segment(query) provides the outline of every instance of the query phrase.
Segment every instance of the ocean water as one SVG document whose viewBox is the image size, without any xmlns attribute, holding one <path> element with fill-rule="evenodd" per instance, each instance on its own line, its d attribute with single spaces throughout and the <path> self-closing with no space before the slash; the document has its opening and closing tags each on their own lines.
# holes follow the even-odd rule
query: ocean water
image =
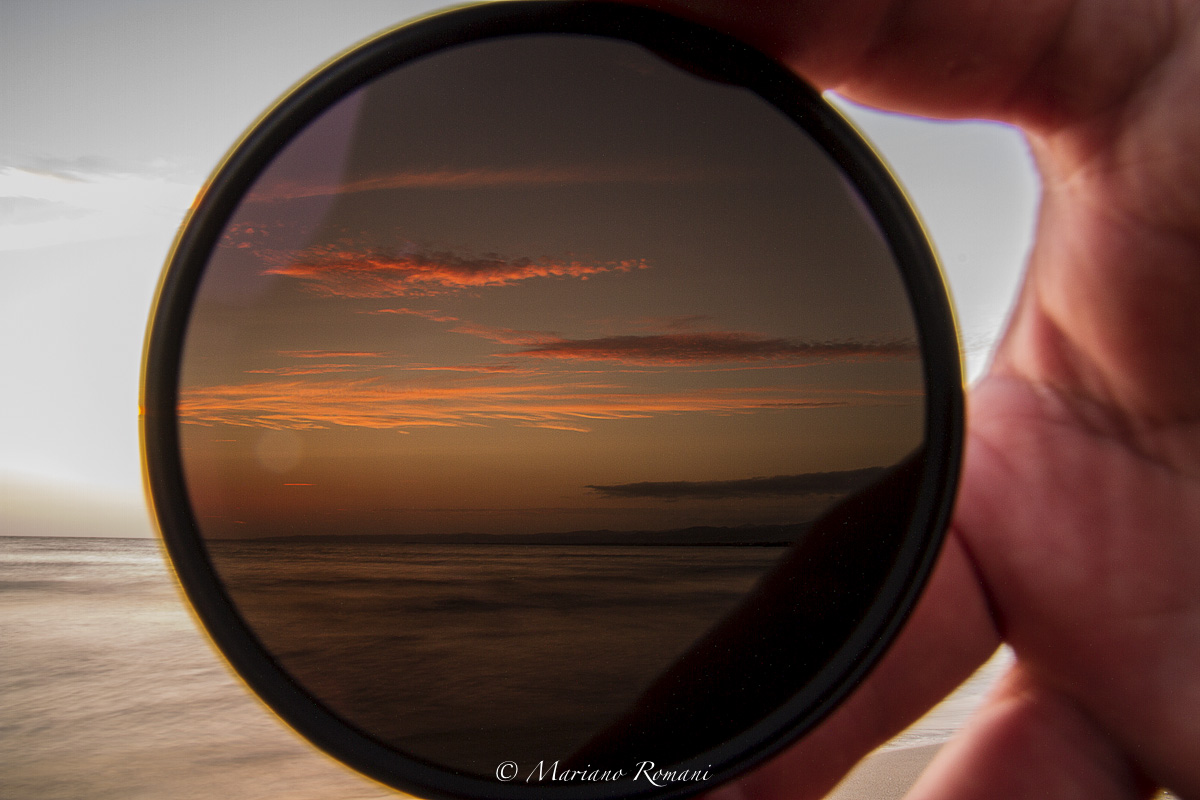
<svg viewBox="0 0 1200 800">
<path fill-rule="evenodd" d="M 0 796 L 8 800 L 223 799 L 354 800 L 397 796 L 320 754 L 282 724 L 244 688 L 212 648 L 187 609 L 155 541 L 134 539 L 31 538 L 0 537 Z M 675 557 L 690 561 L 680 574 L 710 581 L 709 590 L 689 592 L 687 580 L 680 580 L 666 609 L 710 603 L 710 614 L 737 595 L 761 568 L 750 561 L 771 558 L 770 548 L 698 548 L 726 551 L 721 558 L 687 557 L 682 548 Z M 447 577 L 463 568 L 427 547 L 421 583 L 408 583 L 401 596 L 387 602 L 421 609 L 433 632 L 453 621 L 470 602 L 447 594 Z M 939 743 L 959 729 L 1007 661 L 1003 655 L 889 747 Z M 286 614 L 273 578 L 247 566 L 237 579 L 249 606 L 258 601 L 263 614 Z M 630 652 L 646 652 L 639 644 L 679 627 L 687 615 L 668 617 L 664 625 L 630 618 L 617 625 L 614 641 L 630 640 Z M 557 578 L 551 566 L 539 585 L 545 609 L 553 606 L 558 592 L 581 589 L 566 577 L 578 566 L 560 562 Z M 496 675 L 493 660 L 480 659 L 474 674 L 462 674 L 462 687 L 493 687 L 516 674 Z M 630 603 L 651 584 L 633 552 L 622 576 Z M 487 647 L 500 647 L 522 617 L 498 618 L 492 632 L 478 631 Z M 307 633 L 289 638 L 294 665 L 303 665 L 320 642 Z M 505 592 L 503 560 L 486 568 L 494 573 L 489 591 Z M 580 652 L 579 669 L 594 671 L 596 659 Z M 595 611 L 603 620 L 625 620 L 610 608 Z M 452 693 L 423 700 L 432 707 L 451 701 Z M 742 551 L 748 563 L 729 563 L 730 550 Z M 291 580 L 305 580 L 302 562 L 291 569 Z M 404 650 L 422 654 L 426 646 L 407 641 Z M 379 602 L 376 592 L 367 592 L 362 602 Z M 552 680 L 572 681 L 570 670 Z M 580 550 L 574 558 L 596 558 Z"/>
<path fill-rule="evenodd" d="M 381 740 L 437 763 L 490 779 L 502 761 L 532 764 L 566 760 L 631 708 L 650 684 L 717 622 L 726 617 L 787 549 L 780 547 L 407 544 L 292 540 L 216 542 L 211 553 L 234 599 L 256 633 L 290 673 L 340 715 Z"/>
</svg>

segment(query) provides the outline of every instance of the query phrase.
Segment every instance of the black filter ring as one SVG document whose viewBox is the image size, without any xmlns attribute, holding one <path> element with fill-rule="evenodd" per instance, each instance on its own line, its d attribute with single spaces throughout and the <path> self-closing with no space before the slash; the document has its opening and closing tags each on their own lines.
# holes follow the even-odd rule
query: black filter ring
<svg viewBox="0 0 1200 800">
<path fill-rule="evenodd" d="M 329 754 L 379 782 L 422 796 L 508 800 L 599 800 L 603 798 L 673 798 L 708 790 L 756 765 L 814 727 L 854 689 L 885 652 L 915 604 L 936 559 L 954 500 L 961 456 L 964 410 L 961 363 L 954 320 L 943 279 L 923 228 L 885 165 L 847 122 L 820 95 L 782 65 L 730 36 L 661 12 L 616 3 L 567 0 L 479 4 L 424 18 L 380 35 L 327 65 L 278 102 L 228 155 L 202 192 L 177 240 L 159 288 L 147 338 L 142 382 L 142 443 L 146 485 L 169 556 L 189 600 L 219 648 L 250 687 L 291 726 Z M 926 406 L 924 462 L 914 500 L 912 519 L 890 575 L 858 628 L 823 671 L 773 714 L 723 744 L 674 767 L 705 771 L 706 781 L 657 786 L 647 781 L 552 783 L 499 782 L 458 773 L 403 755 L 346 723 L 299 686 L 260 643 L 228 597 L 206 551 L 190 503 L 183 472 L 176 408 L 184 339 L 197 288 L 209 258 L 236 206 L 264 169 L 288 142 L 330 105 L 373 78 L 417 58 L 461 44 L 498 37 L 543 33 L 594 35 L 633 42 L 699 74 L 748 88 L 798 124 L 834 161 L 868 206 L 900 269 L 916 321 L 925 374 Z"/>
</svg>

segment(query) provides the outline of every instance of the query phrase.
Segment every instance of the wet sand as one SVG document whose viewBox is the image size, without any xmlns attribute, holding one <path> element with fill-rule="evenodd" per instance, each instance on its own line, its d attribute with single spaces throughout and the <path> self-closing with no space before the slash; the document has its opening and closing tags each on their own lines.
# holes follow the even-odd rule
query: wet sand
<svg viewBox="0 0 1200 800">
<path fill-rule="evenodd" d="M 904 797 L 939 751 L 942 745 L 936 744 L 898 749 L 878 751 L 863 761 L 824 800 L 898 800 Z M 1154 800 L 1178 800 L 1177 796 L 1163 789 Z"/>
<path fill-rule="evenodd" d="M 828 796 L 826 800 L 889 800 L 902 797 L 917 780 L 928 764 L 940 749 L 942 745 L 926 745 L 899 749 L 879 751 L 866 759 Z"/>
</svg>

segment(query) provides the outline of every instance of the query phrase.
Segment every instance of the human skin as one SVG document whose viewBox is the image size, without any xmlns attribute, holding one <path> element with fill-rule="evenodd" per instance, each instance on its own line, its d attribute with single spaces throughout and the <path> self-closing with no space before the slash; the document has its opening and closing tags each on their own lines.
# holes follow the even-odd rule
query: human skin
<svg viewBox="0 0 1200 800">
<path fill-rule="evenodd" d="M 970 392 L 966 460 L 953 524 L 940 561 L 918 609 L 881 664 L 845 704 L 802 742 L 714 796 L 771 800 L 819 798 L 862 756 L 913 721 L 968 676 L 1004 641 L 1013 647 L 1017 661 L 966 729 L 943 750 L 909 796 L 918 800 L 1149 797 L 1162 785 L 1184 798 L 1200 798 L 1200 341 L 1194 326 L 1200 286 L 1200 3 L 1181 0 L 834 0 L 738 2 L 653 0 L 647 3 L 731 32 L 780 59 L 817 86 L 880 108 L 938 117 L 995 119 L 1016 125 L 1026 134 L 1041 174 L 1043 192 L 1037 236 L 1014 314 L 986 375 Z"/>
</svg>

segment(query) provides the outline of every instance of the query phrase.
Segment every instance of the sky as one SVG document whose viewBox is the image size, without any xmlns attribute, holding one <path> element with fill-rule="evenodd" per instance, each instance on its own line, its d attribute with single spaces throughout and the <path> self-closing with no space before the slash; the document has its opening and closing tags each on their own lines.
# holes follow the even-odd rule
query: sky
<svg viewBox="0 0 1200 800">
<path fill-rule="evenodd" d="M 369 135 L 347 143 L 341 170 L 361 189 L 332 200 L 320 189 L 328 175 L 279 174 L 256 199 L 299 239 L 269 248 L 255 237 L 262 219 L 249 209 L 229 257 L 256 258 L 281 321 L 303 309 L 311 320 L 302 330 L 280 321 L 254 364 L 238 362 L 239 371 L 311 386 L 319 364 L 325 379 L 354 376 L 359 388 L 426 369 L 421 386 L 446 390 L 481 377 L 493 388 L 583 382 L 582 365 L 611 383 L 680 399 L 681 385 L 693 385 L 691 400 L 707 391 L 831 391 L 841 370 L 841 389 L 869 380 L 906 386 L 902 358 L 802 366 L 799 345 L 820 341 L 895 344 L 905 338 L 903 319 L 805 314 L 807 328 L 770 311 L 771 301 L 809 287 L 770 285 L 744 293 L 744 309 L 724 309 L 717 261 L 706 265 L 695 242 L 673 248 L 636 229 L 635 210 L 617 213 L 632 181 L 659 181 L 655 191 L 694 199 L 765 165 L 722 162 L 720 175 L 697 175 L 687 152 L 666 152 L 662 142 L 639 142 L 640 150 L 592 151 L 592 172 L 566 162 L 524 162 L 520 153 L 497 153 L 447 174 L 447 156 L 416 164 L 386 164 L 371 155 Z M 9 111 L 0 132 L 0 523 L 6 532 L 69 535 L 151 535 L 142 502 L 136 415 L 141 347 L 154 287 L 179 222 L 202 182 L 240 132 L 277 97 L 321 62 L 376 31 L 436 7 L 424 2 L 343 2 L 331 16 L 323 3 L 206 3 L 205 5 L 109 0 L 92 3 L 7 0 L 0 11 L 0 106 Z M 944 262 L 962 328 L 969 375 L 978 375 L 1013 298 L 1035 214 L 1037 184 L 1024 144 L 1013 131 L 989 123 L 919 121 L 856 108 L 835 99 L 871 139 L 912 197 Z M 471 230 L 420 224 L 418 212 L 401 232 L 358 201 L 382 191 L 409 209 L 427 208 L 433 199 L 467 211 L 521 183 L 548 179 L 590 186 L 629 227 L 623 235 L 607 238 L 534 236 L 498 217 Z M 621 423 L 544 410 L 532 425 L 489 425 L 494 445 L 560 435 L 571 444 L 546 445 L 543 468 L 562 463 L 598 427 Z M 353 219 L 366 232 L 353 246 L 390 257 L 393 274 L 420 275 L 422 292 L 377 286 L 336 264 L 340 242 L 333 230 Z M 728 481 L 753 476 L 872 466 L 904 454 L 900 443 L 837 464 L 787 455 L 736 474 L 697 469 L 685 481 Z M 354 441 L 329 434 L 323 447 L 376 449 L 436 433 L 440 453 L 462 447 L 465 426 L 395 424 L 358 432 L 388 434 Z M 261 472 L 263 462 L 279 471 L 299 438 L 300 424 L 281 425 L 263 442 L 242 442 Z M 672 476 L 604 469 L 569 476 L 578 502 L 584 487 L 664 481 Z M 655 415 L 647 443 L 679 436 L 681 416 L 718 420 L 712 409 Z M 213 281 L 210 330 L 246 287 Z M 771 220 L 768 199 L 789 201 L 786 188 L 755 187 L 755 220 Z M 683 256 L 709 277 L 707 297 L 676 271 Z M 347 321 L 380 340 L 379 347 L 341 346 Z M 651 343 L 662 353 L 692 353 L 690 365 L 647 363 Z M 234 386 L 234 375 L 206 375 L 196 367 L 196 387 Z M 362 99 L 353 114 L 374 115 L 376 129 L 387 129 L 381 105 Z M 708 371 L 737 363 L 746 366 L 746 355 L 784 369 Z M 529 301 L 540 309 L 514 329 L 512 303 Z M 832 295 L 811 308 L 838 309 L 834 284 L 816 288 Z M 713 348 L 741 347 L 742 360 L 716 359 Z M 719 416 L 744 425 L 763 414 Z M 423 502 L 432 508 L 439 490 L 427 486 Z M 569 214 L 570 204 L 532 193 Z M 491 366 L 509 371 L 463 372 Z"/>
<path fill-rule="evenodd" d="M 828 157 L 789 119 L 745 90 L 697 77 L 634 45 L 579 37 L 477 43 L 405 67 L 340 102 L 287 148 L 250 189 L 207 266 L 185 345 L 180 407 L 185 465 L 198 513 L 223 535 L 280 531 L 411 533 L 669 529 L 700 525 L 791 524 L 813 517 L 829 496 L 824 487 L 808 491 L 801 476 L 891 466 L 922 443 L 924 410 L 921 360 L 912 313 L 889 248 Z M 342 525 L 327 512 L 347 506 Z M 285 436 L 292 458 L 277 457 Z"/>
</svg>

